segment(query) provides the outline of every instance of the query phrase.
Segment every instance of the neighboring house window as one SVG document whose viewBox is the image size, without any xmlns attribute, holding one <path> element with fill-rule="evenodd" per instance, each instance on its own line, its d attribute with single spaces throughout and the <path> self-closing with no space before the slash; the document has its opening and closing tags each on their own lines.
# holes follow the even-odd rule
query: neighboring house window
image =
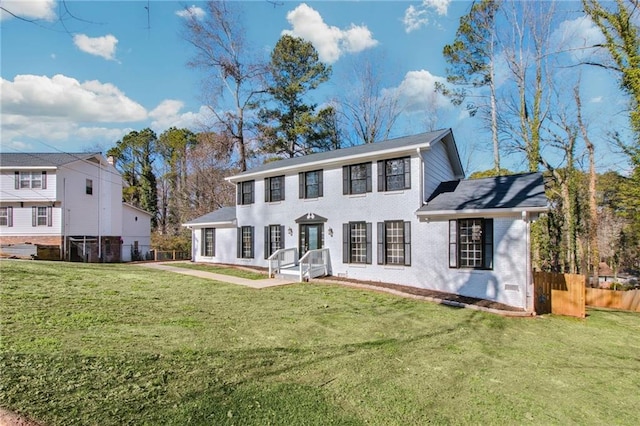
<svg viewBox="0 0 640 426">
<path fill-rule="evenodd" d="M 86 179 L 86 190 L 85 190 L 87 195 L 92 195 L 93 193 L 93 181 L 90 179 Z"/>
<path fill-rule="evenodd" d="M 309 199 L 312 198 L 318 198 L 323 196 L 323 170 L 317 170 L 315 171 L 303 172 L 299 173 L 299 198 Z"/>
<path fill-rule="evenodd" d="M 410 161 L 410 157 L 378 161 L 377 165 L 378 171 L 378 191 L 393 191 L 406 189 L 410 189 L 411 185 L 411 179 L 410 172 L 411 166 Z"/>
<path fill-rule="evenodd" d="M 454 268 L 493 269 L 493 219 L 488 219 L 475 218 L 469 219 L 449 220 L 449 267 Z"/>
<path fill-rule="evenodd" d="M 238 183 L 237 190 L 237 204 L 242 205 L 254 204 L 254 181 L 247 181 Z"/>
<path fill-rule="evenodd" d="M 285 199 L 285 176 L 278 176 L 276 177 L 265 178 L 265 202 L 274 202 L 281 201 Z"/>
<path fill-rule="evenodd" d="M 254 226 L 244 226 L 238 228 L 237 255 L 238 258 L 254 258 Z"/>
<path fill-rule="evenodd" d="M 362 194 L 367 192 L 371 192 L 372 188 L 371 177 L 371 162 L 347 166 L 343 166 L 343 194 Z"/>
<path fill-rule="evenodd" d="M 15 171 L 15 189 L 47 189 L 46 171 L 38 172 L 21 172 Z"/>
<path fill-rule="evenodd" d="M 411 262 L 411 223 L 402 221 L 386 221 L 378 223 L 378 264 L 401 265 L 410 266 Z"/>
<path fill-rule="evenodd" d="M 267 258 L 277 251 L 277 250 L 285 248 L 284 241 L 284 234 L 285 236 L 284 226 L 280 225 L 270 225 L 264 227 L 264 253 L 265 259 Z"/>
<path fill-rule="evenodd" d="M 350 222 L 343 224 L 343 263 L 351 263 L 372 264 L 372 224 L 364 222 Z"/>
<path fill-rule="evenodd" d="M 9 206 L 5 207 L 0 207 L 0 226 L 11 227 L 13 226 L 13 207 Z"/>
<path fill-rule="evenodd" d="M 52 226 L 52 207 L 37 207 L 35 205 L 32 209 L 32 227 L 41 226 Z"/>
<path fill-rule="evenodd" d="M 215 256 L 215 228 L 202 228 L 201 247 L 201 256 L 211 257 Z"/>
</svg>

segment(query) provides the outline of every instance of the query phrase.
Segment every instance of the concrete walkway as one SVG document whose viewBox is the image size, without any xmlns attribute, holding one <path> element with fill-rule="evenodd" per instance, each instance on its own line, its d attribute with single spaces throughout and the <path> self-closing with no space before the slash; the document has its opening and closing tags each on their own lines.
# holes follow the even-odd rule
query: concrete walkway
<svg viewBox="0 0 640 426">
<path fill-rule="evenodd" d="M 297 283 L 297 281 L 291 280 L 276 279 L 276 278 L 254 280 L 237 277 L 229 275 L 213 273 L 200 270 L 191 269 L 174 266 L 176 262 L 170 262 L 166 263 L 136 263 L 136 265 L 153 269 L 157 269 L 187 275 L 228 283 L 240 285 L 258 289 Z"/>
</svg>

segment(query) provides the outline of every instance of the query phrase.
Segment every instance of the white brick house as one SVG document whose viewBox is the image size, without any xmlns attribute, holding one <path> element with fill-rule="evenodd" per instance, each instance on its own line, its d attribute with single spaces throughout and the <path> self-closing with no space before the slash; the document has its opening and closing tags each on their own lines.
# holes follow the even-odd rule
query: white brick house
<svg viewBox="0 0 640 426">
<path fill-rule="evenodd" d="M 271 162 L 226 179 L 237 187 L 237 206 L 223 208 L 184 224 L 193 230 L 193 261 L 272 267 L 274 272 L 285 273 L 290 269 L 303 278 L 314 278 L 314 267 L 321 273 L 361 280 L 384 282 L 431 289 L 491 300 L 527 310 L 533 309 L 529 240 L 529 223 L 548 208 L 542 178 L 539 173 L 474 180 L 462 180 L 464 173 L 451 130 L 442 130 L 377 143 Z"/>
<path fill-rule="evenodd" d="M 2 245 L 30 243 L 60 247 L 60 257 L 66 260 L 115 262 L 131 260 L 131 250 L 128 245 L 137 241 L 140 246 L 149 247 L 151 214 L 123 203 L 122 198 L 123 181 L 120 173 L 99 153 L 1 153 L 0 159 L 0 241 Z"/>
</svg>

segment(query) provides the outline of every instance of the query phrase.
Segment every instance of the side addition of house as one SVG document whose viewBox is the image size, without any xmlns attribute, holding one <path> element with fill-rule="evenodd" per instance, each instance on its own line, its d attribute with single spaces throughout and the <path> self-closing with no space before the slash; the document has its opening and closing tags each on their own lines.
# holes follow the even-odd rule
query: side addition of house
<svg viewBox="0 0 640 426">
<path fill-rule="evenodd" d="M 119 172 L 99 153 L 1 153 L 0 158 L 0 242 L 4 246 L 21 244 L 42 245 L 59 247 L 59 258 L 72 261 L 109 262 L 130 261 L 135 254 L 135 247 L 148 247 L 150 243 L 150 227 L 151 215 L 147 212 L 122 202 L 123 181 Z"/>
<path fill-rule="evenodd" d="M 425 288 L 495 301 L 526 310 L 533 310 L 533 289 L 530 260 L 530 224 L 547 206 L 542 175 L 538 173 L 472 180 L 466 180 L 452 131 L 441 130 L 328 152 L 271 162 L 226 179 L 237 188 L 236 206 L 223 208 L 184 224 L 193 230 L 193 261 L 269 267 L 272 273 L 295 273 L 301 280 L 327 275 Z"/>
</svg>

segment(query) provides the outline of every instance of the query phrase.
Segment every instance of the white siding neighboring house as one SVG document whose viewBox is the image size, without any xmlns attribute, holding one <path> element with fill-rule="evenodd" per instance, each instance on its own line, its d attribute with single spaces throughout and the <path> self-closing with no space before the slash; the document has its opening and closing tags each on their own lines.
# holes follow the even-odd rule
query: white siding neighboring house
<svg viewBox="0 0 640 426">
<path fill-rule="evenodd" d="M 533 284 L 531 278 L 529 231 L 530 222 L 547 209 L 542 175 L 538 173 L 464 181 L 464 173 L 452 133 L 449 129 L 394 139 L 377 143 L 271 162 L 226 179 L 237 187 L 237 206 L 224 208 L 184 224 L 193 230 L 193 261 L 272 267 L 278 273 L 292 272 L 311 279 L 314 265 L 324 264 L 326 274 L 353 279 L 382 282 L 436 290 L 495 301 L 529 311 L 533 310 Z M 281 267 L 276 258 L 283 260 L 293 256 L 295 265 Z"/>
<path fill-rule="evenodd" d="M 126 260 L 123 243 L 135 237 L 148 243 L 150 236 L 150 214 L 137 209 L 140 223 L 135 225 L 135 216 L 127 213 L 132 207 L 125 207 L 122 201 L 123 180 L 119 172 L 99 153 L 1 153 L 0 158 L 0 241 L 2 245 L 29 243 L 60 247 L 60 257 L 66 260 L 96 262 L 100 261 L 111 262 Z"/>
</svg>

